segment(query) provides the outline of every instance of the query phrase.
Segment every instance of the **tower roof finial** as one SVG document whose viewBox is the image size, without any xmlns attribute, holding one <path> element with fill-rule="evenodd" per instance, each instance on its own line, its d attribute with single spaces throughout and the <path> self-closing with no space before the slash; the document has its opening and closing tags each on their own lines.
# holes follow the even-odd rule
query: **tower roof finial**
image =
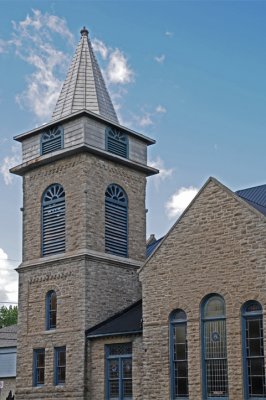
<svg viewBox="0 0 266 400">
<path fill-rule="evenodd" d="M 81 36 L 87 36 L 88 37 L 89 32 L 84 25 L 80 32 L 81 34 Z"/>
</svg>

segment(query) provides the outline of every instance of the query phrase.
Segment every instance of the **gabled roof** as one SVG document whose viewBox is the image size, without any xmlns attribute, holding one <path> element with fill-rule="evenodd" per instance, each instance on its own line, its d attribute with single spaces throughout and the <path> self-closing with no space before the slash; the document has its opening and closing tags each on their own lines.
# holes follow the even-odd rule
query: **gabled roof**
<svg viewBox="0 0 266 400">
<path fill-rule="evenodd" d="M 5 327 L 0 329 L 0 348 L 7 347 L 15 347 L 17 343 L 17 325 L 10 325 L 12 326 Z"/>
<path fill-rule="evenodd" d="M 160 239 L 152 241 L 152 242 L 147 245 L 146 250 L 146 256 L 147 258 L 153 253 L 164 237 L 161 237 Z"/>
<path fill-rule="evenodd" d="M 104 336 L 110 336 L 142 333 L 142 300 L 140 300 L 123 310 L 104 321 L 94 327 L 90 328 L 86 333 L 88 338 L 94 338 Z"/>
<path fill-rule="evenodd" d="M 88 34 L 88 30 L 84 27 L 81 31 L 81 37 L 64 83 L 59 97 L 52 116 L 52 121 L 68 116 L 78 111 L 85 110 L 93 112 L 115 123 L 118 123 L 118 119 L 108 92 L 100 69 L 93 51 L 91 43 Z"/>
<path fill-rule="evenodd" d="M 265 215 L 266 215 L 266 185 L 262 185 L 254 187 L 236 191 L 236 194 L 243 199 L 252 206 Z"/>
</svg>

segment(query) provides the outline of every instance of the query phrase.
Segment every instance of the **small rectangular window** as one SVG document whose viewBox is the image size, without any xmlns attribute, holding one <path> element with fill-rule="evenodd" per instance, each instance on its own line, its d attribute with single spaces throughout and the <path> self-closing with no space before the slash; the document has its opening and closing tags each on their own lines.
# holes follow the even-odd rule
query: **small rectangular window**
<svg viewBox="0 0 266 400">
<path fill-rule="evenodd" d="M 45 349 L 35 349 L 33 355 L 33 386 L 39 386 L 44 385 L 45 381 Z"/>
<path fill-rule="evenodd" d="M 55 369 L 54 384 L 57 385 L 64 385 L 66 380 L 66 347 L 59 347 L 55 348 Z"/>
<path fill-rule="evenodd" d="M 130 400 L 133 398 L 132 389 L 132 343 L 122 343 L 120 344 L 113 344 L 106 347 L 106 372 L 107 394 L 106 398 L 109 400 L 113 399 L 126 400 Z"/>
</svg>

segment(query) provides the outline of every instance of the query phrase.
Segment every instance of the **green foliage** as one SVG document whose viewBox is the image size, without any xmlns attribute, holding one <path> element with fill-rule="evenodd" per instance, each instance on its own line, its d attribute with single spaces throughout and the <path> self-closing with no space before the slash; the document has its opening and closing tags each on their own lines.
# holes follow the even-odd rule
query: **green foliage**
<svg viewBox="0 0 266 400">
<path fill-rule="evenodd" d="M 1 328 L 12 325 L 17 323 L 18 309 L 18 307 L 16 306 L 11 307 L 13 306 L 8 307 L 2 306 L 0 309 L 0 328 Z"/>
</svg>

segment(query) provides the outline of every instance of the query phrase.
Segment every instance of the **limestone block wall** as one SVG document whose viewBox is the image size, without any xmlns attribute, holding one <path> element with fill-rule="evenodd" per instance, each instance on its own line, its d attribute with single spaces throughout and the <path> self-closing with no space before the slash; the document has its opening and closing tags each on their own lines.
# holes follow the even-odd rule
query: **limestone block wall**
<svg viewBox="0 0 266 400">
<path fill-rule="evenodd" d="M 141 288 L 137 273 L 138 267 L 124 264 L 118 261 L 118 256 L 116 262 L 111 256 L 104 259 L 94 259 L 86 257 L 86 275 L 85 282 L 86 292 L 85 327 L 88 329 L 111 316 L 135 302 L 141 298 Z"/>
<path fill-rule="evenodd" d="M 0 381 L 3 381 L 3 389 L 0 389 L 0 400 L 6 400 L 7 397 L 11 389 L 13 395 L 15 394 L 16 390 L 16 379 L 15 377 L 13 378 L 0 378 Z"/>
<path fill-rule="evenodd" d="M 224 297 L 226 308 L 227 344 L 229 391 L 229 400 L 243 400 L 243 383 L 241 335 L 241 307 L 244 302 L 255 299 L 259 301 L 265 311 L 266 305 L 266 218 L 232 195 L 232 193 L 214 180 L 210 180 L 194 202 L 180 220 L 173 228 L 161 246 L 140 273 L 143 289 L 143 318 L 144 322 L 143 337 L 144 358 L 143 367 L 143 400 L 170 399 L 169 336 L 169 315 L 174 309 L 181 308 L 187 313 L 188 323 L 187 329 L 189 381 L 189 400 L 202 400 L 200 318 L 200 304 L 205 296 L 212 293 L 217 293 Z M 266 330 L 266 320 L 264 320 L 264 330 Z"/>
<path fill-rule="evenodd" d="M 115 183 L 123 187 L 128 197 L 128 257 L 141 261 L 145 259 L 145 246 L 146 226 L 145 203 L 146 178 L 143 173 L 135 171 L 124 166 L 99 158 L 88 153 L 83 153 L 53 162 L 53 164 L 43 166 L 32 170 L 26 173 L 23 179 L 23 191 L 24 195 L 23 208 L 23 261 L 41 258 L 41 213 L 42 195 L 49 185 L 57 182 L 65 188 L 66 212 L 66 252 L 72 252 L 83 249 L 90 249 L 95 251 L 104 252 L 105 248 L 104 228 L 105 224 L 105 190 L 109 184 Z"/>
<path fill-rule="evenodd" d="M 21 268 L 19 278 L 19 316 L 18 327 L 17 380 L 16 399 L 41 399 L 60 398 L 83 399 L 84 382 L 85 346 L 85 260 L 77 257 L 71 260 L 58 261 L 54 264 L 50 263 Z M 54 386 L 54 347 L 66 346 L 66 382 L 64 386 Z M 33 387 L 33 349 L 45 348 L 45 384 L 41 387 Z M 47 331 L 45 324 L 45 298 L 48 290 L 55 290 L 57 295 L 57 322 L 56 329 Z"/>
<path fill-rule="evenodd" d="M 142 337 L 139 335 L 131 335 L 127 336 L 118 336 L 107 338 L 102 338 L 89 340 L 87 344 L 87 377 L 86 394 L 85 398 L 88 400 L 106 400 L 105 387 L 105 346 L 111 344 L 125 343 L 132 342 L 132 361 L 133 395 L 133 400 L 142 400 L 142 387 L 141 383 L 142 379 Z"/>
</svg>

